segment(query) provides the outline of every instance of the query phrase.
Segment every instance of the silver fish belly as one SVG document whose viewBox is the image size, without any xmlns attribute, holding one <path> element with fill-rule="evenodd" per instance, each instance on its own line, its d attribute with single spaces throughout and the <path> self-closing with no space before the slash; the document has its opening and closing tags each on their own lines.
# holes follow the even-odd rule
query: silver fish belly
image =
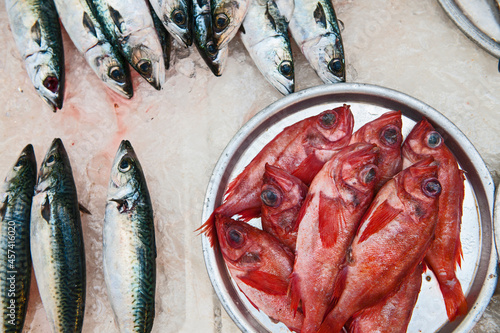
<svg viewBox="0 0 500 333">
<path fill-rule="evenodd" d="M 155 12 L 169 33 L 182 45 L 189 46 L 192 44 L 191 13 L 191 1 L 181 0 L 149 0 L 149 1 Z"/>
<path fill-rule="evenodd" d="M 142 77 L 156 89 L 160 90 L 165 78 L 165 68 L 162 47 L 158 37 L 150 11 L 145 1 L 121 0 L 88 0 L 92 1 L 94 12 L 102 25 L 105 33 L 112 45 L 119 49 L 130 64 Z"/>
<path fill-rule="evenodd" d="M 11 29 L 18 49 L 25 64 L 29 76 L 36 90 L 42 99 L 55 111 L 62 108 L 63 104 L 64 90 L 64 57 L 61 33 L 58 15 L 52 0 L 28 0 L 24 1 L 16 0 L 7 0 L 5 1 Z"/>
<path fill-rule="evenodd" d="M 291 48 L 287 30 L 288 24 L 285 18 L 279 11 L 274 1 L 268 0 L 253 0 L 243 22 L 240 36 L 242 41 L 259 70 L 274 87 L 284 95 L 294 92 L 294 78 L 293 61 Z"/>
<path fill-rule="evenodd" d="M 3 185 L 3 189 L 0 193 L 0 303 L 2 308 L 0 318 L 0 328 L 2 332 L 22 332 L 28 303 L 31 273 L 31 263 L 29 237 L 30 227 L 30 215 L 32 199 L 36 180 L 36 162 L 33 147 L 29 144 L 23 150 L 14 166 L 9 172 Z"/>
<path fill-rule="evenodd" d="M 112 168 L 109 185 L 103 232 L 103 258 L 104 276 L 108 295 L 114 314 L 116 322 L 120 332 L 150 332 L 152 328 L 155 312 L 156 258 L 156 250 L 154 228 L 153 212 L 148 190 L 141 166 L 129 141 L 123 140 L 115 157 Z"/>
<path fill-rule="evenodd" d="M 68 156 L 60 139 L 55 139 L 50 147 L 40 168 L 39 175 L 31 211 L 30 243 L 34 270 L 40 295 L 48 320 L 53 332 L 81 332 L 85 307 L 86 276 L 83 238 L 76 189 Z"/>
<path fill-rule="evenodd" d="M 295 9 L 289 27 L 291 34 L 310 64 L 325 83 L 333 83 L 345 81 L 345 62 L 343 45 L 338 22 L 331 2 L 326 0 L 295 0 Z"/>
<path fill-rule="evenodd" d="M 102 81 L 111 89 L 127 98 L 131 98 L 133 95 L 132 85 L 127 64 L 107 40 L 97 19 L 94 15 L 86 0 L 54 0 L 55 5 L 60 17 L 61 21 L 73 43 L 80 53 L 83 54 L 91 68 Z"/>
</svg>

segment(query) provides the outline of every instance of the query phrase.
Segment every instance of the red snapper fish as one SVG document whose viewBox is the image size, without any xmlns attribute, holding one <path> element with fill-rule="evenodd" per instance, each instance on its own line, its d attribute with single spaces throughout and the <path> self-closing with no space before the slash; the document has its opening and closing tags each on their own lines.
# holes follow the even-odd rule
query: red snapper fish
<svg viewBox="0 0 500 333">
<path fill-rule="evenodd" d="M 262 204 L 261 221 L 263 230 L 274 236 L 281 242 L 295 252 L 295 247 L 297 236 L 297 232 L 295 225 L 300 209 L 308 191 L 308 187 L 298 178 L 279 168 L 266 164 L 261 195 Z"/>
<path fill-rule="evenodd" d="M 231 275 L 240 289 L 257 309 L 261 310 L 273 319 L 282 322 L 292 331 L 300 332 L 303 318 L 301 313 L 292 311 L 290 305 L 291 301 L 288 292 L 289 278 L 292 271 L 294 257 L 291 251 L 274 237 L 250 224 L 221 215 L 215 215 L 220 247 L 223 257 Z"/>
<path fill-rule="evenodd" d="M 402 161 L 401 145 L 403 140 L 401 131 L 402 129 L 402 120 L 400 111 L 391 111 L 385 113 L 378 118 L 365 124 L 354 133 L 350 143 L 365 142 L 377 145 L 380 149 L 378 166 L 379 170 L 379 181 L 376 186 L 376 190 L 380 189 L 382 185 L 402 170 L 403 160 Z"/>
<path fill-rule="evenodd" d="M 218 214 L 231 217 L 239 213 L 241 221 L 247 221 L 260 215 L 261 209 L 261 201 L 260 197 L 263 177 L 266 163 L 271 164 L 297 176 L 300 180 L 304 180 L 300 175 L 313 177 L 333 154 L 337 150 L 347 145 L 351 139 L 354 122 L 353 116 L 348 105 L 344 105 L 334 109 L 325 111 L 317 115 L 305 119 L 287 127 L 262 149 L 237 177 L 228 186 L 223 204 L 216 209 L 209 218 L 198 230 L 204 232 L 213 247 L 216 241 L 216 234 L 214 226 L 215 221 L 214 216 Z"/>
<path fill-rule="evenodd" d="M 398 289 L 408 274 L 413 271 L 422 261 L 433 237 L 437 220 L 438 200 L 441 189 L 437 176 L 437 166 L 432 164 L 432 157 L 414 165 L 400 172 L 380 189 L 362 220 L 346 257 L 345 265 L 339 273 L 335 282 L 333 309 L 327 314 L 318 332 L 323 333 L 336 333 L 341 331 L 345 323 L 357 312 L 375 305 L 392 292 Z"/>
<path fill-rule="evenodd" d="M 467 311 L 467 302 L 460 283 L 455 273 L 456 267 L 461 265 L 462 251 L 460 239 L 460 232 L 464 194 L 464 183 L 465 179 L 463 171 L 459 169 L 458 163 L 454 156 L 446 146 L 442 137 L 427 120 L 423 118 L 410 132 L 403 145 L 404 164 L 411 164 L 432 155 L 438 167 L 438 178 L 442 188 L 442 192 L 439 198 L 439 211 L 435 237 L 425 258 L 426 262 L 437 278 L 444 300 L 448 317 L 451 322 L 459 315 L 465 315 Z"/>
<path fill-rule="evenodd" d="M 298 229 L 296 248 L 296 257 L 290 285 L 292 300 L 292 308 L 297 309 L 301 301 L 304 317 L 303 333 L 316 332 L 322 321 L 332 299 L 333 289 L 335 278 L 345 257 L 346 251 L 358 227 L 359 222 L 364 212 L 368 207 L 374 194 L 374 187 L 378 180 L 376 163 L 378 159 L 379 148 L 371 144 L 361 143 L 345 147 L 332 157 L 315 177 L 310 187 L 297 221 Z"/>
<path fill-rule="evenodd" d="M 398 290 L 373 306 L 364 310 L 360 314 L 355 315 L 354 319 L 349 321 L 348 328 L 348 333 L 397 333 L 406 332 L 420 291 L 422 280 L 423 266 L 421 263 L 403 282 Z"/>
</svg>

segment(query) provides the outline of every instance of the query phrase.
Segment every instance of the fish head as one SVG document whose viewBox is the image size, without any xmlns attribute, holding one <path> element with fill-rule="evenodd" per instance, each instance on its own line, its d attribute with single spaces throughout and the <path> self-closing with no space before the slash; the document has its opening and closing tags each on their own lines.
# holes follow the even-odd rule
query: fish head
<svg viewBox="0 0 500 333">
<path fill-rule="evenodd" d="M 271 216 L 295 209 L 299 209 L 307 193 L 308 188 L 301 180 L 280 168 L 270 165 L 266 163 L 265 168 L 265 172 L 263 178 L 263 185 L 261 189 L 262 211 L 262 215 Z"/>
<path fill-rule="evenodd" d="M 328 33 L 317 38 L 310 40 L 303 44 L 302 49 L 309 62 L 323 82 L 330 83 L 345 82 L 346 78 L 345 61 L 342 41 L 340 37 L 333 33 Z"/>
<path fill-rule="evenodd" d="M 339 143 L 346 141 L 344 146 L 348 144 L 351 138 L 354 124 L 354 118 L 350 109 L 350 106 L 343 104 L 345 105 L 325 111 L 316 116 L 314 125 L 314 129 L 319 135 L 330 143 L 335 143 L 337 147 Z M 314 146 L 318 146 L 317 148 L 327 148 L 325 147 L 319 147 L 318 144 L 310 143 Z M 310 135 L 309 141 L 313 140 L 312 135 Z M 324 146 L 324 143 L 320 144 Z"/>
<path fill-rule="evenodd" d="M 402 120 L 400 111 L 390 111 L 392 112 L 387 112 L 375 120 L 369 122 L 356 131 L 353 135 L 351 142 L 369 142 L 375 144 L 381 148 L 393 149 L 396 148 L 400 149 L 402 141 Z"/>
<path fill-rule="evenodd" d="M 403 145 L 402 152 L 403 150 L 403 155 L 407 161 L 404 163 L 410 164 L 423 158 L 430 155 L 435 156 L 440 153 L 444 149 L 446 149 L 443 138 L 426 119 L 423 119 L 416 124 L 408 135 Z"/>
<path fill-rule="evenodd" d="M 141 165 L 131 144 L 128 140 L 123 140 L 118 149 L 113 162 L 110 177 L 110 181 L 108 189 L 108 200 L 117 199 L 122 199 L 139 192 L 141 189 L 146 187 L 146 183 L 141 181 L 143 178 L 143 173 Z"/>
<path fill-rule="evenodd" d="M 179 1 L 166 1 L 164 2 L 167 7 L 165 11 L 165 15 L 163 16 L 163 20 L 166 24 L 166 28 L 173 37 L 182 44 L 186 46 L 192 45 L 192 29 L 190 1 L 185 1 L 181 0 Z"/>
<path fill-rule="evenodd" d="M 203 45 L 197 45 L 201 55 L 207 65 L 215 76 L 221 76 L 224 70 L 225 66 L 228 56 L 228 47 L 226 46 L 221 48 L 217 47 L 213 37 L 209 36 Z"/>
<path fill-rule="evenodd" d="M 48 188 L 52 188 L 58 185 L 58 181 L 60 180 L 62 175 L 72 174 L 69 158 L 61 139 L 58 138 L 54 139 L 41 164 L 38 177 L 36 192 L 41 192 Z"/>
<path fill-rule="evenodd" d="M 160 90 L 165 78 L 165 65 L 162 48 L 156 32 L 154 29 L 143 29 L 129 36 L 128 41 L 130 45 L 135 45 L 131 50 L 131 65 L 142 77 L 156 89 Z"/>
<path fill-rule="evenodd" d="M 33 147 L 31 144 L 28 144 L 22 151 L 13 167 L 9 171 L 5 179 L 5 184 L 10 184 L 10 189 L 21 190 L 24 186 L 17 186 L 17 184 L 24 184 L 28 183 L 33 188 L 35 184 L 37 170 L 36 159 Z M 26 182 L 25 179 L 32 179 L 32 182 Z M 8 191 L 5 188 L 3 192 Z"/>
<path fill-rule="evenodd" d="M 283 96 L 294 92 L 294 70 L 292 54 L 289 42 L 282 36 L 278 35 L 270 38 L 267 38 L 252 46 L 256 56 L 253 59 L 256 65 L 266 78 Z"/>
<path fill-rule="evenodd" d="M 248 9 L 250 1 L 223 0 L 212 1 L 211 6 L 213 30 L 213 34 L 218 48 L 222 48 L 228 44 L 231 39 L 235 36 L 242 23 Z"/>
<path fill-rule="evenodd" d="M 131 98 L 133 95 L 133 90 L 128 65 L 119 54 L 115 52 L 109 42 L 102 45 L 97 45 L 86 52 L 85 56 L 88 62 L 94 71 L 109 88 L 121 95 L 127 98 Z"/>
<path fill-rule="evenodd" d="M 47 52 L 37 52 L 25 58 L 25 64 L 30 78 L 33 83 L 36 90 L 43 100 L 51 107 L 54 112 L 58 109 L 61 109 L 63 105 L 64 91 L 64 64 L 57 62 L 54 55 L 50 52 L 46 51 Z"/>
<path fill-rule="evenodd" d="M 430 202 L 436 202 L 441 192 L 441 185 L 438 179 L 438 167 L 433 158 L 432 157 L 428 157 L 412 165 L 399 174 L 399 186 L 401 190 L 398 190 L 399 193 L 402 190 L 413 198 L 419 201 Z"/>
</svg>

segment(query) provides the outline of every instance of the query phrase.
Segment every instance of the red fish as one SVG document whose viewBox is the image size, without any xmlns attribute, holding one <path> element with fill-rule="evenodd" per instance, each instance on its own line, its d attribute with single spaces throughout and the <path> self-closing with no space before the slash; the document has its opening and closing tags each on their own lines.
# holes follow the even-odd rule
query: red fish
<svg viewBox="0 0 500 333">
<path fill-rule="evenodd" d="M 384 299 L 380 302 L 373 306 L 364 310 L 355 316 L 348 326 L 348 333 L 372 333 L 376 332 L 393 333 L 397 333 L 406 332 L 420 291 L 422 281 L 423 265 L 419 264 L 414 272 L 405 279 L 398 290 Z"/>
<path fill-rule="evenodd" d="M 290 285 L 293 308 L 297 308 L 301 301 L 304 317 L 303 333 L 314 332 L 318 329 L 331 301 L 335 278 L 344 259 L 346 251 L 356 231 L 360 220 L 364 212 L 368 208 L 374 193 L 374 187 L 378 180 L 377 175 L 378 170 L 376 164 L 379 149 L 375 145 L 363 143 L 348 146 L 339 151 L 331 160 L 327 162 L 314 179 L 310 187 L 297 221 L 298 231 L 296 250 L 296 257 Z"/>
<path fill-rule="evenodd" d="M 429 156 L 433 157 L 438 166 L 438 179 L 442 187 L 442 192 L 439 198 L 439 209 L 438 224 L 436 228 L 436 235 L 426 256 L 425 261 L 436 276 L 444 299 L 448 318 L 451 322 L 459 315 L 465 315 L 467 311 L 467 302 L 460 283 L 455 273 L 456 267 L 461 265 L 462 252 L 460 238 L 460 231 L 464 193 L 464 183 L 465 179 L 463 171 L 459 169 L 458 163 L 454 156 L 444 143 L 444 139 L 440 135 L 427 120 L 424 119 L 415 125 L 403 144 L 403 153 L 405 164 L 411 164 Z"/>
<path fill-rule="evenodd" d="M 229 185 L 225 194 L 225 200 L 222 205 L 217 208 L 206 222 L 199 229 L 207 235 L 213 247 L 216 241 L 215 226 L 214 214 L 220 214 L 230 217 L 237 214 L 241 216 L 240 220 L 247 221 L 260 215 L 261 207 L 260 193 L 266 162 L 289 172 L 306 175 L 312 177 L 318 172 L 329 157 L 337 150 L 347 145 L 351 139 L 354 120 L 349 106 L 344 105 L 334 109 L 325 111 L 315 116 L 304 119 L 286 128 L 264 147 L 236 178 Z"/>
<path fill-rule="evenodd" d="M 377 145 L 380 149 L 378 166 L 379 170 L 379 181 L 376 186 L 376 190 L 380 189 L 382 185 L 402 170 L 403 161 L 402 160 L 401 145 L 403 140 L 401 131 L 402 127 L 401 111 L 392 111 L 383 114 L 378 118 L 365 124 L 354 133 L 350 143 L 365 142 Z"/>
<path fill-rule="evenodd" d="M 335 284 L 333 308 L 325 318 L 318 332 L 325 333 L 338 333 L 351 316 L 362 310 L 375 305 L 392 292 L 398 289 L 408 274 L 414 270 L 421 263 L 433 237 L 437 220 L 438 200 L 441 189 L 437 176 L 437 166 L 431 164 L 433 159 L 429 158 L 400 172 L 380 189 L 362 220 L 347 255 L 345 265 L 338 274 Z"/>
<path fill-rule="evenodd" d="M 262 229 L 274 236 L 293 251 L 295 251 L 295 246 L 297 235 L 295 224 L 299 211 L 306 196 L 308 189 L 306 185 L 298 178 L 279 168 L 266 164 L 261 194 L 262 206 L 261 220 L 262 224 Z"/>
<path fill-rule="evenodd" d="M 289 277 L 292 271 L 294 257 L 292 252 L 287 247 L 282 245 L 276 238 L 261 230 L 247 223 L 229 218 L 221 215 L 216 215 L 217 233 L 222 254 L 231 275 L 240 289 L 257 309 L 261 310 L 271 318 L 283 322 L 290 330 L 299 332 L 302 325 L 303 317 L 301 313 L 292 311 L 290 305 L 291 300 L 288 291 Z"/>
</svg>

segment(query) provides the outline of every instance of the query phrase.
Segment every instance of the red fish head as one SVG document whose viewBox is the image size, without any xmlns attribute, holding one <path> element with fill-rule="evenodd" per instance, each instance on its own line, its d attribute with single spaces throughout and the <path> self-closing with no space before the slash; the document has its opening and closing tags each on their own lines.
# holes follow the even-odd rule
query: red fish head
<svg viewBox="0 0 500 333">
<path fill-rule="evenodd" d="M 381 148 L 385 148 L 392 149 L 400 147 L 402 142 L 402 135 L 401 131 L 402 127 L 401 111 L 391 111 L 384 114 L 378 118 L 364 125 L 354 133 L 351 142 L 367 142 L 375 144 Z"/>
<path fill-rule="evenodd" d="M 424 118 L 414 126 L 414 127 L 407 137 L 403 145 L 403 153 L 404 157 L 411 161 L 416 161 L 421 159 L 425 156 L 434 155 L 446 147 L 444 144 L 444 139 L 425 118 Z"/>
<path fill-rule="evenodd" d="M 301 204 L 307 193 L 307 187 L 301 180 L 287 172 L 277 167 L 267 164 L 266 163 L 261 195 L 263 215 L 271 215 L 295 208 Z"/>
<path fill-rule="evenodd" d="M 438 166 L 434 162 L 434 160 L 431 156 L 418 162 L 406 169 L 401 174 L 403 187 L 406 193 L 415 198 L 421 201 L 435 201 L 437 204 L 437 200 L 441 192 L 441 185 L 437 177 Z"/>
<path fill-rule="evenodd" d="M 344 104 L 343 106 L 333 109 L 325 111 L 316 116 L 314 129 L 307 138 L 309 144 L 315 148 L 322 149 L 329 149 L 328 144 L 335 143 L 338 147 L 339 141 L 345 141 L 346 146 L 351 139 L 354 122 L 354 118 L 349 106 Z"/>
</svg>

